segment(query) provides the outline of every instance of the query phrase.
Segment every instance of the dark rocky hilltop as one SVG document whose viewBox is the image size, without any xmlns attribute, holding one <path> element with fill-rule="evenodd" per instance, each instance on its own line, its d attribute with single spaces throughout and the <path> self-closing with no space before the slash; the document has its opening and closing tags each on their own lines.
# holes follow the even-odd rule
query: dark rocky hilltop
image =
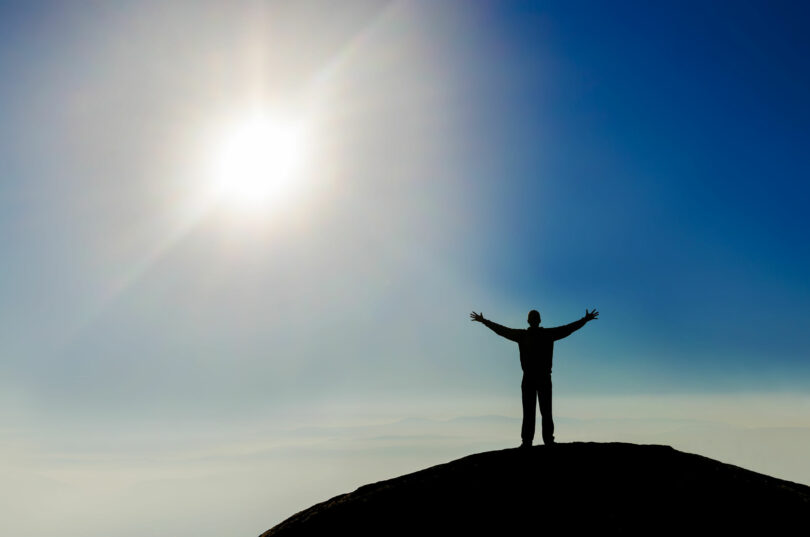
<svg viewBox="0 0 810 537">
<path fill-rule="evenodd" d="M 371 484 L 306 509 L 264 533 L 261 537 L 315 536 L 454 535 L 562 534 L 641 535 L 670 534 L 694 535 L 772 534 L 803 534 L 810 526 L 810 487 L 770 477 L 701 456 L 680 452 L 667 446 L 614 443 L 570 443 L 481 453 L 389 480 Z"/>
</svg>

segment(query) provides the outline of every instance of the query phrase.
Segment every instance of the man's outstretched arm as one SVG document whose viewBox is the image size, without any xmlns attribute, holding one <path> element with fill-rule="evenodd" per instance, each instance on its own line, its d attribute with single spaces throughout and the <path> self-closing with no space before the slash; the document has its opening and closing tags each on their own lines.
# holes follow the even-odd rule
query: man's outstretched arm
<svg viewBox="0 0 810 537">
<path fill-rule="evenodd" d="M 551 332 L 552 337 L 555 341 L 566 337 L 575 331 L 583 327 L 588 322 L 592 320 L 597 319 L 599 314 L 597 310 L 593 309 L 590 313 L 586 308 L 586 313 L 584 317 L 572 323 L 558 327 L 547 329 Z"/>
<path fill-rule="evenodd" d="M 482 313 L 477 313 L 473 311 L 470 315 L 472 321 L 480 322 L 502 337 L 509 339 L 513 341 L 518 341 L 521 331 L 516 329 L 508 328 L 484 318 Z"/>
</svg>

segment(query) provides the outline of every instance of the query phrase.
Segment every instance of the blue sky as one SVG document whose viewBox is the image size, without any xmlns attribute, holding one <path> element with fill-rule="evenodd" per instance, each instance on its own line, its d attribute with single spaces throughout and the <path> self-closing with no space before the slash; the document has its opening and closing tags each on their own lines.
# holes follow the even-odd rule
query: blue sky
<svg viewBox="0 0 810 537">
<path fill-rule="evenodd" d="M 360 421 L 391 422 L 410 417 L 445 419 L 479 415 L 519 416 L 517 347 L 468 320 L 471 309 L 507 326 L 524 327 L 527 310 L 537 308 L 547 326 L 568 323 L 595 306 L 601 318 L 556 346 L 554 376 L 556 412 L 579 423 L 568 439 L 611 438 L 587 419 L 647 419 L 657 424 L 623 439 L 647 438 L 669 420 L 707 419 L 733 427 L 797 427 L 806 443 L 810 392 L 807 234 L 810 41 L 801 27 L 809 9 L 801 3 L 493 2 L 353 2 L 337 10 L 328 2 L 178 2 L 56 3 L 0 7 L 0 247 L 0 432 L 7 469 L 33 500 L 56 480 L 66 495 L 53 497 L 54 513 L 79 508 L 64 498 L 86 498 L 89 506 L 115 488 L 122 505 L 136 497 L 153 516 L 147 495 L 173 479 L 172 497 L 197 488 L 205 453 L 229 453 L 215 473 L 235 490 L 248 485 L 245 477 L 270 446 L 305 447 L 316 440 L 289 432 L 297 424 L 339 427 Z M 264 207 L 233 206 L 209 193 L 231 125 L 272 112 L 307 125 L 302 170 Z M 439 462 L 426 445 L 378 450 L 361 465 L 327 457 L 330 449 L 347 452 L 343 435 L 335 446 L 318 436 L 319 468 L 332 467 L 335 478 L 282 501 L 272 517 L 381 476 Z M 678 444 L 677 430 L 654 438 L 772 472 L 761 453 L 787 454 L 788 442 L 762 443 L 756 457 L 735 460 L 744 435 L 729 432 L 722 443 L 697 428 Z M 436 450 L 442 457 L 514 443 L 494 424 L 479 440 Z M 168 528 L 191 534 L 189 513 L 214 512 L 194 494 L 177 512 L 161 510 Z M 120 534 L 128 519 L 123 510 L 108 523 L 71 526 L 70 535 Z M 253 511 L 232 516 L 261 526 L 266 519 L 258 502 Z M 264 471 L 270 477 L 293 461 L 279 455 Z M 798 461 L 795 474 L 806 481 L 808 469 Z M 143 466 L 144 452 L 161 464 Z M 55 513 L 52 527 L 68 527 Z"/>
<path fill-rule="evenodd" d="M 508 149 L 499 156 L 487 187 L 494 193 L 480 209 L 488 230 L 484 257 L 486 283 L 514 300 L 546 294 L 585 298 L 606 312 L 601 320 L 628 345 L 636 341 L 677 354 L 680 370 L 691 370 L 686 382 L 707 389 L 730 373 L 748 387 L 774 387 L 770 373 L 779 369 L 781 380 L 806 388 L 806 322 L 808 249 L 804 245 L 807 160 L 802 152 L 807 140 L 807 41 L 794 23 L 803 16 L 782 5 L 740 7 L 639 5 L 567 5 L 563 7 L 527 7 L 525 13 L 502 13 L 486 20 L 495 26 L 488 49 L 497 49 L 500 73 L 493 82 L 484 69 L 477 73 L 497 111 L 482 112 L 496 125 L 495 137 Z M 492 139 L 490 131 L 479 124 L 480 141 L 484 146 Z M 711 355 L 713 366 L 702 364 Z"/>
</svg>

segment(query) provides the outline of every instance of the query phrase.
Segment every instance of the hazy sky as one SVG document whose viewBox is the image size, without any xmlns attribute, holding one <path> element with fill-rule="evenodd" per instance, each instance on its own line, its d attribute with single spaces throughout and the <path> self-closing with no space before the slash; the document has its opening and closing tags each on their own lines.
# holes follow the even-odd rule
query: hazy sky
<svg viewBox="0 0 810 537">
<path fill-rule="evenodd" d="M 517 348 L 467 318 L 473 309 L 504 325 L 523 327 L 528 309 L 539 309 L 545 326 L 569 323 L 596 306 L 601 318 L 556 346 L 554 392 L 572 418 L 604 418 L 587 401 L 659 401 L 651 418 L 704 417 L 742 426 L 810 426 L 809 231 L 810 43 L 805 26 L 810 9 L 801 2 L 340 2 L 117 2 L 3 3 L 0 13 L 0 444 L 10 462 L 40 451 L 43 456 L 11 470 L 30 491 L 40 491 L 37 475 L 72 483 L 84 479 L 80 467 L 67 477 L 49 466 L 55 458 L 115 464 L 88 446 L 125 453 L 130 441 L 148 443 L 153 453 L 188 455 L 188 444 L 171 440 L 188 428 L 205 447 L 207 431 L 274 430 L 301 422 L 345 424 L 359 417 L 391 418 L 519 413 Z M 302 126 L 300 164 L 267 203 L 239 205 L 213 194 L 215 181 L 238 173 L 220 158 L 239 126 L 269 115 Z M 613 418 L 641 416 L 631 406 L 615 405 Z M 354 476 L 377 476 L 368 465 Z M 180 535 L 191 527 L 167 524 Z"/>
</svg>

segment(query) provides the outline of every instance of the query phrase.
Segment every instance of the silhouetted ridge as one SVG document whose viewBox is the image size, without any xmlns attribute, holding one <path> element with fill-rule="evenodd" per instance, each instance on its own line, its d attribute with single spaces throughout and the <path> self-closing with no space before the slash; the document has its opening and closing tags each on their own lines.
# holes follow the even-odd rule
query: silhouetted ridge
<svg viewBox="0 0 810 537">
<path fill-rule="evenodd" d="M 480 453 L 396 478 L 364 486 L 304 510 L 264 533 L 261 537 L 285 537 L 305 535 L 358 536 L 405 535 L 505 535 L 509 532 L 540 534 L 551 531 L 573 535 L 584 533 L 616 535 L 684 534 L 689 535 L 761 531 L 770 534 L 803 531 L 810 527 L 810 487 L 771 477 L 696 455 L 683 453 L 666 446 L 623 444 L 574 443 Z"/>
</svg>

